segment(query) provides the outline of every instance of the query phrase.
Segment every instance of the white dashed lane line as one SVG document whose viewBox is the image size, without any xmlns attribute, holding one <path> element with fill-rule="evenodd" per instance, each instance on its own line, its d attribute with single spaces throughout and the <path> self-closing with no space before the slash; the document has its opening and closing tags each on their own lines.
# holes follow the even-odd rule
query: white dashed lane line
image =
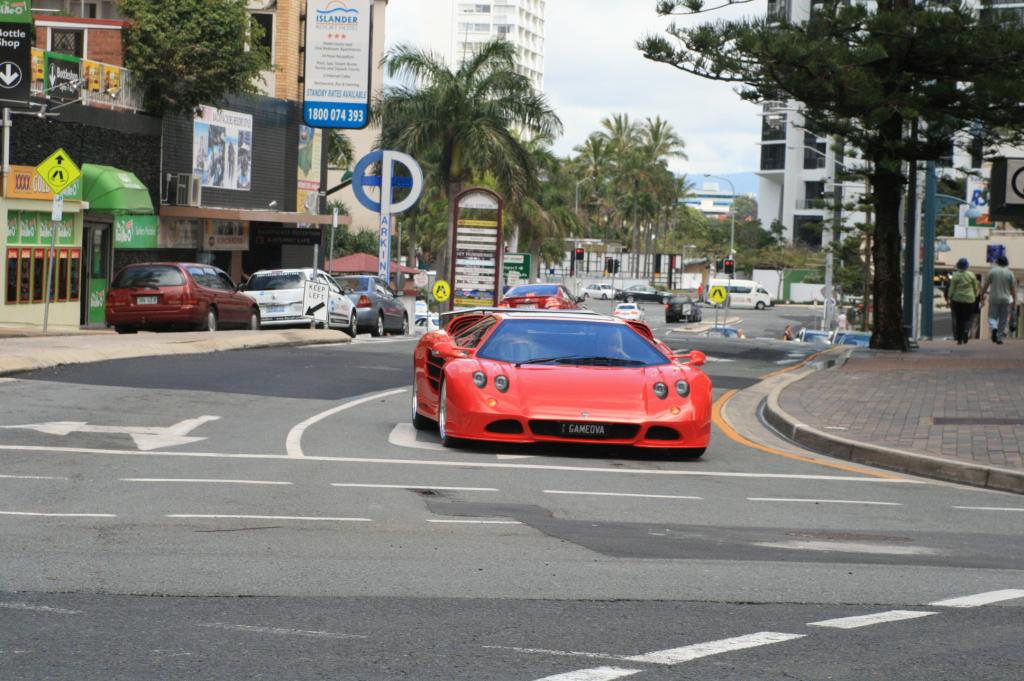
<svg viewBox="0 0 1024 681">
<path fill-rule="evenodd" d="M 199 623 L 195 626 L 253 633 L 296 636 L 318 638 L 343 639 L 364 639 L 368 636 L 311 630 L 303 630 L 284 628 L 247 625 L 214 622 L 212 623 Z"/>
<path fill-rule="evenodd" d="M 536 648 L 493 646 L 482 646 L 489 649 L 511 650 L 520 653 L 603 659 L 626 662 L 672 666 L 710 656 L 805 638 L 807 634 L 797 634 L 766 631 L 736 637 L 694 644 L 637 655 L 627 656 L 603 653 L 564 651 Z M 941 614 L 933 611 L 892 610 L 884 612 L 811 622 L 805 626 L 849 630 L 879 624 L 904 621 Z M 975 607 L 1024 597 L 1024 589 L 1006 589 L 932 602 L 930 606 Z M 586 681 L 621 678 L 643 671 L 616 667 L 597 667 L 578 670 L 536 680 L 541 681 Z"/>
<path fill-rule="evenodd" d="M 259 515 L 234 515 L 212 514 L 171 514 L 164 517 L 174 519 L 235 519 L 301 521 L 322 521 L 345 522 L 372 522 L 372 519 L 356 517 L 329 517 L 307 516 L 281 516 Z"/>
<path fill-rule="evenodd" d="M 756 502 L 781 502 L 804 503 L 827 504 L 844 504 L 867 505 L 892 506 L 901 506 L 904 504 L 893 502 L 889 502 L 858 500 L 820 499 L 786 498 L 756 497 L 746 499 L 749 501 Z"/>
<path fill-rule="evenodd" d="M 15 602 L 0 602 L 0 609 L 19 610 L 55 614 L 71 615 L 83 613 L 82 611 L 39 605 Z"/>
<path fill-rule="evenodd" d="M 1024 507 L 991 507 L 969 506 L 953 506 L 952 508 L 960 510 L 992 511 L 1001 512 L 1024 512 Z"/>
<path fill-rule="evenodd" d="M 692 496 L 670 495 L 647 494 L 635 493 L 625 493 L 590 491 L 549 490 L 548 490 L 543 490 L 544 494 L 563 495 L 596 496 L 613 497 L 639 498 L 662 499 L 689 500 L 702 500 L 704 497 Z"/>
<path fill-rule="evenodd" d="M 746 649 L 803 638 L 806 635 L 775 632 L 758 632 L 753 634 L 656 651 L 641 655 L 625 657 L 626 661 L 667 665 L 674 665 L 701 658 L 733 651 Z"/>
<path fill-rule="evenodd" d="M 537 681 L 611 681 L 636 674 L 644 670 L 630 669 L 626 669 L 614 667 L 599 667 L 597 668 L 578 670 L 546 677 Z"/>
<path fill-rule="evenodd" d="M 58 513 L 36 512 L 4 511 L 0 511 L 0 515 L 6 516 L 41 517 L 79 518 L 116 518 L 117 516 L 113 514 L 83 513 Z"/>
<path fill-rule="evenodd" d="M 498 492 L 499 488 L 481 487 L 468 487 L 425 485 L 376 484 L 348 483 L 331 483 L 331 487 L 356 488 L 391 489 L 412 490 L 428 490 L 451 491 L 468 491 L 491 492 Z"/>
<path fill-rule="evenodd" d="M 438 524 L 464 524 L 487 525 L 521 525 L 521 522 L 512 520 L 465 520 L 443 519 L 426 519 L 426 522 Z"/>
<path fill-rule="evenodd" d="M 1024 589 L 1006 589 L 937 601 L 927 604 L 931 606 L 936 606 L 962 608 L 978 607 L 1004 601 L 1020 599 L 1024 598 Z"/>
<path fill-rule="evenodd" d="M 843 629 L 851 629 L 878 624 L 926 617 L 938 613 L 929 611 L 916 611 L 895 610 L 878 613 L 832 619 L 808 623 L 808 626 L 812 626 Z"/>
<path fill-rule="evenodd" d="M 293 482 L 280 481 L 243 480 L 231 479 L 207 479 L 185 478 L 121 478 L 120 481 L 125 482 L 148 483 L 187 483 L 210 484 L 232 484 L 255 485 L 269 485 L 284 486 L 293 485 Z"/>
<path fill-rule="evenodd" d="M 0 475 L 0 479 L 27 480 L 66 480 L 69 479 L 65 477 L 53 476 L 19 475 Z"/>
</svg>

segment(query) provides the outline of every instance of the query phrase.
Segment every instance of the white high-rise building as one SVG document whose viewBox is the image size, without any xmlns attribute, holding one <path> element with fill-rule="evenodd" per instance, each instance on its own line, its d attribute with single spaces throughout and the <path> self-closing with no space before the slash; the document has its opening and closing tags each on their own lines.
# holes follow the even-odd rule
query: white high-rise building
<svg viewBox="0 0 1024 681">
<path fill-rule="evenodd" d="M 804 244 L 816 248 L 824 245 L 832 235 L 836 219 L 848 225 L 864 221 L 864 214 L 836 210 L 837 204 L 854 202 L 864 191 L 864 183 L 843 178 L 846 168 L 855 169 L 860 165 L 860 161 L 846 159 L 834 139 L 818 135 L 802 115 L 800 102 L 792 100 L 784 102 L 765 102 L 762 112 L 762 132 L 759 170 L 758 217 L 766 230 L 775 220 L 784 226 L 786 238 L 791 242 Z M 788 18 L 792 22 L 807 21 L 814 0 L 768 0 L 768 17 Z"/>
<path fill-rule="evenodd" d="M 441 55 L 453 66 L 459 65 L 482 44 L 496 37 L 505 38 L 517 47 L 517 71 L 531 79 L 537 89 L 542 90 L 544 79 L 544 21 L 546 0 L 483 0 L 472 2 L 461 0 L 430 0 L 431 9 L 423 32 L 427 42 L 425 46 Z"/>
</svg>

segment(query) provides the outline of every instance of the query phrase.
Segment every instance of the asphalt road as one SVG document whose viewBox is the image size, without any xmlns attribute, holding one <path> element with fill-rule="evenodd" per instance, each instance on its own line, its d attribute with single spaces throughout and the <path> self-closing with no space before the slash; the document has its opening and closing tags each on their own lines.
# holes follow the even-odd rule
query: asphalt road
<svg viewBox="0 0 1024 681">
<path fill-rule="evenodd" d="M 562 681 L 731 679 L 984 679 L 1019 680 L 1024 661 L 1024 527 L 1020 497 L 922 480 L 835 461 L 793 448 L 764 451 L 732 441 L 719 431 L 702 461 L 677 461 L 665 455 L 586 447 L 480 446 L 446 451 L 433 433 L 416 433 L 409 423 L 411 339 L 361 337 L 352 344 L 113 362 L 41 371 L 0 383 L 0 679 L 312 679 L 448 681 Z M 651 318 L 657 334 L 674 347 L 704 349 L 717 398 L 803 360 L 813 349 L 776 340 L 785 324 L 814 316 L 814 309 L 783 308 L 741 314 L 748 341 L 713 340 Z"/>
</svg>

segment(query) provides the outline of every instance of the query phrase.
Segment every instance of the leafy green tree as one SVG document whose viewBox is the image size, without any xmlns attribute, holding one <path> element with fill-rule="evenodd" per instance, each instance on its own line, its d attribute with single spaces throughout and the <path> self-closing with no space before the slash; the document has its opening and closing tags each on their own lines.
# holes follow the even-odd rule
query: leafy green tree
<svg viewBox="0 0 1024 681">
<path fill-rule="evenodd" d="M 390 49 L 384 59 L 388 75 L 405 83 L 387 87 L 373 112 L 373 121 L 384 124 L 384 137 L 390 144 L 422 160 L 430 158 L 435 165 L 431 171 L 449 203 L 448 235 L 454 231 L 454 208 L 452 200 L 468 182 L 491 175 L 510 202 L 536 191 L 538 180 L 535 163 L 521 136 L 553 135 L 561 132 L 561 123 L 544 96 L 535 90 L 530 80 L 515 70 L 515 46 L 506 41 L 497 39 L 483 45 L 455 70 L 435 55 L 408 45 L 399 45 Z"/>
<path fill-rule="evenodd" d="M 192 112 L 201 104 L 218 104 L 225 95 L 257 93 L 260 72 L 271 68 L 269 51 L 259 45 L 263 29 L 250 19 L 246 0 L 122 0 L 121 9 L 130 20 L 124 34 L 126 65 L 143 84 L 146 111 L 155 114 Z"/>
<path fill-rule="evenodd" d="M 758 205 L 756 199 L 748 195 L 740 195 L 735 197 L 732 207 L 737 223 L 749 223 L 758 220 Z"/>
<path fill-rule="evenodd" d="M 574 211 L 574 206 L 569 203 L 571 178 L 565 171 L 562 163 L 551 151 L 549 146 L 551 139 L 547 137 L 538 137 L 525 143 L 531 154 L 533 164 L 543 179 L 535 194 L 526 195 L 515 201 L 507 203 L 505 209 L 506 225 L 518 231 L 519 249 L 530 252 L 535 269 L 542 263 L 561 263 L 566 249 L 565 238 L 582 234 L 582 225 Z"/>
<path fill-rule="evenodd" d="M 796 24 L 779 17 L 728 19 L 706 23 L 672 23 L 667 36 L 650 35 L 637 44 L 646 57 L 700 77 L 735 84 L 744 100 L 757 101 L 800 101 L 808 126 L 819 134 L 837 135 L 860 151 L 869 168 L 875 218 L 873 303 L 876 317 L 871 346 L 884 349 L 906 349 L 902 315 L 900 204 L 906 179 L 905 163 L 937 159 L 947 153 L 952 137 L 981 127 L 985 144 L 1018 143 L 1024 135 L 1024 34 L 1018 20 L 1006 20 L 998 10 L 980 14 L 963 2 L 920 3 L 913 0 L 880 0 L 876 3 L 850 3 L 845 0 L 827 0 L 814 4 L 810 19 Z M 662 15 L 690 15 L 719 8 L 705 8 L 703 0 L 658 0 L 657 11 Z M 745 0 L 726 0 L 725 7 Z"/>
</svg>

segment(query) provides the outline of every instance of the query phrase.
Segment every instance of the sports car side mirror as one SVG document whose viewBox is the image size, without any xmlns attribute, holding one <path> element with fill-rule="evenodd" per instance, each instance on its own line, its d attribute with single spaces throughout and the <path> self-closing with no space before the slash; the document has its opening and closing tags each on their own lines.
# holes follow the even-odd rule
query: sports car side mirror
<svg viewBox="0 0 1024 681">
<path fill-rule="evenodd" d="M 435 343 L 431 349 L 433 355 L 447 360 L 461 355 L 454 344 L 450 341 L 440 341 Z"/>
<path fill-rule="evenodd" d="M 696 350 L 683 354 L 676 354 L 671 357 L 675 360 L 687 360 L 689 365 L 694 366 L 703 366 L 706 362 L 706 356 L 703 352 Z"/>
</svg>

